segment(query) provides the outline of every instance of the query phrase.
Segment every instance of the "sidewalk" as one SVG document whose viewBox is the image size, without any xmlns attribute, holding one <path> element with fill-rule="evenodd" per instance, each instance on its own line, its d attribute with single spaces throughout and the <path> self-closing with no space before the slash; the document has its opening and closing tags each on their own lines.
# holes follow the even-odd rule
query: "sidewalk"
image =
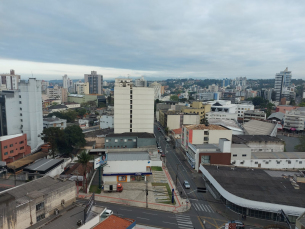
<svg viewBox="0 0 305 229">
<path fill-rule="evenodd" d="M 175 199 L 175 205 L 169 204 L 165 204 L 153 202 L 154 200 L 154 196 L 153 194 L 149 194 L 148 199 L 148 208 L 158 210 L 166 211 L 176 213 L 180 212 L 184 212 L 190 209 L 191 205 L 190 203 L 187 203 L 186 199 L 181 198 L 172 179 L 171 178 L 166 167 L 164 166 L 162 167 L 168 182 L 170 188 L 176 190 L 174 191 Z M 146 196 L 144 190 L 139 194 L 137 194 L 136 198 L 132 199 L 128 198 L 122 198 L 112 195 L 110 194 L 112 193 L 107 193 L 95 194 L 95 199 L 98 201 L 108 202 L 126 205 L 131 206 L 146 208 L 146 202 L 144 201 L 139 201 L 141 200 L 145 200 Z M 77 196 L 80 198 L 88 198 L 92 195 L 90 194 L 81 194 L 81 193 Z M 131 183 L 131 185 L 136 185 L 136 183 Z"/>
</svg>

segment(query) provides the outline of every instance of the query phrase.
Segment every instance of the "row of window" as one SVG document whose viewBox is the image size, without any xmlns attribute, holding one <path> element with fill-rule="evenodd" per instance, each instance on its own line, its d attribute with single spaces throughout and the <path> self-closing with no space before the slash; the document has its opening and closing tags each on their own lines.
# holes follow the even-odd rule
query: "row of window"
<svg viewBox="0 0 305 229">
<path fill-rule="evenodd" d="M 246 157 L 248 155 L 246 154 L 242 154 L 242 157 Z M 237 157 L 237 154 L 233 154 L 233 157 Z"/>
<path fill-rule="evenodd" d="M 10 153 L 14 153 L 14 150 L 11 150 Z M 5 152 L 4 155 L 8 155 L 8 152 Z M 24 147 L 20 147 L 20 150 L 24 149 Z"/>
<path fill-rule="evenodd" d="M 125 142 L 130 141 L 136 142 L 136 139 L 119 139 L 114 139 L 114 142 L 119 142 L 119 141 L 120 140 L 120 142 Z M 111 139 L 106 139 L 106 142 L 111 142 Z"/>
<path fill-rule="evenodd" d="M 25 141 L 20 141 L 19 144 L 23 144 L 24 142 Z M 10 144 L 9 147 L 13 147 L 14 144 Z M 9 146 L 4 146 L 4 149 L 7 149 L 8 147 Z M 17 144 L 17 142 L 14 143 Z"/>
</svg>

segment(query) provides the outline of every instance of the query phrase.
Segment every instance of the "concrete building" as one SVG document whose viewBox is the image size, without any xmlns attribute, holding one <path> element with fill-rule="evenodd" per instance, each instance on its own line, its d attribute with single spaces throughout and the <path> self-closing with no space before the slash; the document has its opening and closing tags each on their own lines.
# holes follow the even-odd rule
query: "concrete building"
<svg viewBox="0 0 305 229">
<path fill-rule="evenodd" d="M 65 105 L 59 104 L 57 105 L 53 105 L 49 107 L 48 106 L 48 110 L 52 113 L 53 112 L 61 112 L 66 110 L 69 108 Z"/>
<path fill-rule="evenodd" d="M 68 90 L 65 88 L 61 88 L 61 103 L 66 103 L 68 100 Z"/>
<path fill-rule="evenodd" d="M 68 89 L 69 88 L 68 85 L 68 76 L 66 74 L 62 77 L 63 79 L 63 88 Z"/>
<path fill-rule="evenodd" d="M 156 145 L 156 140 L 154 134 L 150 133 L 131 133 L 125 132 L 127 133 L 115 134 L 108 134 L 105 139 L 105 149 L 126 148 L 134 148 L 151 147 L 155 147 Z"/>
<path fill-rule="evenodd" d="M 20 81 L 20 75 L 16 75 L 14 70 L 10 70 L 10 73 L 6 73 L 0 74 L 1 79 L 0 82 L 0 88 L 7 90 L 14 90 L 18 89 L 18 84 Z"/>
<path fill-rule="evenodd" d="M 114 128 L 114 116 L 113 116 L 104 115 L 100 117 L 100 129 Z"/>
<path fill-rule="evenodd" d="M 280 102 L 282 97 L 282 91 L 291 86 L 291 80 L 292 76 L 291 71 L 288 71 L 288 67 L 287 66 L 285 70 L 280 72 L 281 73 L 276 73 L 275 78 L 275 83 L 274 90 L 276 93 L 276 101 Z"/>
<path fill-rule="evenodd" d="M 218 92 L 218 85 L 213 84 L 208 86 L 208 90 L 211 92 Z"/>
<path fill-rule="evenodd" d="M 237 113 L 237 108 L 236 104 L 231 104 L 231 101 L 222 100 L 218 100 L 216 101 L 212 101 L 207 103 L 211 104 L 211 111 L 214 112 L 220 112 L 233 113 Z"/>
<path fill-rule="evenodd" d="M 69 94 L 68 97 L 68 102 L 78 103 L 80 104 L 85 103 L 89 101 L 96 101 L 94 102 L 98 103 L 97 98 L 98 100 L 98 95 L 85 95 L 87 94 L 83 95 L 73 94 Z"/>
<path fill-rule="evenodd" d="M 196 95 L 196 99 L 202 101 L 215 100 L 219 100 L 221 96 L 221 92 L 203 92 L 201 93 L 197 93 Z"/>
<path fill-rule="evenodd" d="M 154 97 L 155 101 L 157 99 L 161 99 L 161 87 L 162 85 L 160 83 L 154 82 L 150 84 L 149 87 L 154 89 Z"/>
<path fill-rule="evenodd" d="M 251 148 L 251 152 L 284 152 L 285 145 L 284 141 L 276 137 L 273 137 L 265 135 L 233 135 L 232 140 L 232 144 L 244 144 Z"/>
<path fill-rule="evenodd" d="M 253 119 L 256 120 L 266 120 L 266 113 L 264 111 L 254 110 L 248 110 L 243 113 L 244 117 L 243 116 L 244 122 L 247 122 Z"/>
<path fill-rule="evenodd" d="M 135 132 L 142 132 L 153 133 L 154 123 L 154 88 L 137 87 L 133 87 L 131 79 L 115 79 L 114 96 L 114 133 Z"/>
<path fill-rule="evenodd" d="M 43 118 L 43 128 L 56 127 L 57 127 L 61 129 L 65 129 L 66 127 L 67 120 L 58 118 L 55 116 L 51 116 L 53 117 Z"/>
<path fill-rule="evenodd" d="M 276 112 L 280 112 L 284 114 L 288 111 L 294 110 L 300 107 L 296 106 L 288 105 L 278 105 L 276 108 Z"/>
<path fill-rule="evenodd" d="M 299 108 L 296 110 L 286 111 L 286 113 L 284 117 L 284 123 L 283 128 L 287 130 L 298 131 L 303 131 L 305 127 L 304 125 L 305 121 L 305 110 L 301 109 L 303 108 Z"/>
<path fill-rule="evenodd" d="M 239 168 L 235 168 L 232 166 L 210 165 L 200 164 L 200 170 L 203 176 L 207 190 L 212 194 L 215 199 L 220 200 L 231 210 L 239 214 L 243 214 L 250 217 L 275 221 L 279 220 L 284 222 L 284 218 L 278 215 L 280 209 L 282 209 L 288 217 L 290 222 L 294 223 L 299 215 L 303 214 L 305 210 L 304 205 L 305 198 L 303 194 L 303 189 L 305 188 L 305 184 L 293 182 L 290 175 L 293 177 L 296 172 L 290 173 L 287 171 L 281 171 L 257 169 Z"/>
<path fill-rule="evenodd" d="M 206 117 L 205 116 L 206 113 L 211 111 L 211 104 L 204 103 L 197 101 L 193 101 L 189 108 L 186 106 L 182 107 L 181 111 L 186 114 L 196 114 L 200 116 L 200 120 L 202 120 Z"/>
<path fill-rule="evenodd" d="M 152 156 L 149 152 L 145 151 L 141 151 L 135 152 L 132 151 L 108 152 L 107 166 L 103 167 L 103 182 L 108 183 L 118 182 L 120 183 L 124 182 L 137 181 L 142 182 L 146 181 L 146 176 L 152 175 L 151 166 L 162 166 L 162 160 L 158 159 L 153 160 Z"/>
<path fill-rule="evenodd" d="M 61 92 L 62 92 L 61 88 L 57 85 L 53 86 L 48 86 L 47 89 L 47 94 L 50 99 L 54 99 L 59 98 L 57 99 L 61 98 Z"/>
<path fill-rule="evenodd" d="M 254 109 L 254 105 L 251 103 L 243 103 L 241 104 L 236 104 L 236 113 L 238 114 L 238 118 L 243 118 L 244 116 L 244 112 L 249 111 L 253 111 Z"/>
<path fill-rule="evenodd" d="M 232 130 L 230 130 L 222 126 L 216 125 L 209 125 L 207 126 L 203 124 L 198 124 L 200 125 L 183 125 L 182 128 L 182 136 L 181 140 L 183 149 L 184 147 L 187 151 L 188 145 L 188 143 L 195 144 L 218 144 L 220 138 L 224 138 L 230 140 L 231 142 L 232 136 Z"/>
<path fill-rule="evenodd" d="M 49 82 L 47 81 L 42 80 L 41 83 L 42 87 L 42 91 L 45 92 L 46 92 L 48 85 L 49 87 Z"/>
<path fill-rule="evenodd" d="M 277 134 L 277 123 L 266 122 L 262 121 L 254 120 L 250 120 L 243 125 L 245 132 L 246 135 L 267 135 L 275 137 Z"/>
<path fill-rule="evenodd" d="M 135 80 L 135 82 L 134 86 L 137 87 L 147 87 L 147 80 L 144 79 L 144 76 L 143 76 L 140 78 Z"/>
<path fill-rule="evenodd" d="M 78 94 L 89 94 L 89 82 L 83 83 L 77 82 L 79 83 L 75 83 L 74 85 L 76 94 L 77 93 Z"/>
<path fill-rule="evenodd" d="M 81 128 L 88 128 L 89 126 L 89 120 L 87 119 L 79 119 L 78 121 L 80 129 Z"/>
<path fill-rule="evenodd" d="M 85 83 L 89 82 L 89 94 L 103 94 L 103 75 L 98 75 L 96 71 L 91 71 L 91 74 L 86 74 L 84 75 L 85 81 Z"/>
<path fill-rule="evenodd" d="M 27 82 L 21 81 L 19 84 L 19 89 L 14 91 L 2 91 L 0 99 L 1 112 L 0 119 L 0 136 L 18 134 L 25 133 L 27 136 L 28 145 L 31 147 L 31 151 L 34 152 L 43 144 L 43 140 L 41 138 L 41 134 L 43 130 L 43 117 L 42 113 L 41 90 L 41 81 L 39 81 L 34 78 L 30 78 Z"/>
<path fill-rule="evenodd" d="M 208 119 L 209 124 L 215 125 L 219 125 L 231 130 L 232 130 L 232 135 L 244 135 L 244 133 L 243 129 L 239 123 L 235 120 L 215 119 Z"/>
<path fill-rule="evenodd" d="M 76 199 L 77 195 L 75 182 L 69 181 L 65 181 L 58 179 L 54 179 L 48 176 L 44 177 L 1 192 L 0 193 L 0 210 L 3 217 L 0 218 L 0 224 L 2 229 L 12 229 L 10 228 L 23 229 L 28 228 L 33 225 L 54 214 L 55 209 L 61 211 L 66 206 L 71 205 Z"/>
<path fill-rule="evenodd" d="M 228 120 L 237 120 L 238 115 L 235 113 L 219 112 L 208 112 L 207 114 L 206 112 L 205 118 L 209 121 L 211 119 Z"/>
<path fill-rule="evenodd" d="M 222 87 L 226 87 L 230 85 L 230 82 L 231 80 L 227 78 L 226 78 L 222 80 L 224 81 L 223 82 Z"/>
<path fill-rule="evenodd" d="M 26 134 L 15 134 L 13 135 L 9 135 L 0 137 L 0 161 L 5 161 L 6 163 L 7 164 L 24 157 L 29 154 L 31 153 L 31 148 L 27 144 L 27 138 Z"/>
<path fill-rule="evenodd" d="M 179 111 L 165 110 L 160 110 L 159 113 L 159 121 L 161 125 L 165 128 L 168 128 L 168 130 L 177 129 L 181 128 L 183 126 L 181 125 L 194 124 L 199 124 L 200 122 L 200 115 L 195 114 L 185 114 Z"/>
</svg>

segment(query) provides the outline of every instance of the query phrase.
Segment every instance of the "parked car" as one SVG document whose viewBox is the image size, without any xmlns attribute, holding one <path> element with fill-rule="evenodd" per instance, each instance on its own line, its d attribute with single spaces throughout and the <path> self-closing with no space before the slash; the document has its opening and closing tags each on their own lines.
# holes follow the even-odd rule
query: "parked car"
<svg viewBox="0 0 305 229">
<path fill-rule="evenodd" d="M 162 152 L 161 155 L 161 157 L 166 157 L 165 153 Z"/>
<path fill-rule="evenodd" d="M 159 149 L 159 153 L 162 153 L 163 152 L 161 148 Z"/>
<path fill-rule="evenodd" d="M 230 222 L 232 224 L 236 224 L 236 229 L 244 229 L 245 227 L 244 223 L 239 220 L 232 220 L 227 223 L 229 227 Z"/>
<path fill-rule="evenodd" d="M 104 214 L 107 216 L 109 216 L 113 214 L 113 211 L 108 209 L 106 210 L 105 210 Z"/>
<path fill-rule="evenodd" d="M 185 180 L 183 184 L 186 189 L 190 189 L 190 183 L 189 185 L 188 181 Z"/>
</svg>

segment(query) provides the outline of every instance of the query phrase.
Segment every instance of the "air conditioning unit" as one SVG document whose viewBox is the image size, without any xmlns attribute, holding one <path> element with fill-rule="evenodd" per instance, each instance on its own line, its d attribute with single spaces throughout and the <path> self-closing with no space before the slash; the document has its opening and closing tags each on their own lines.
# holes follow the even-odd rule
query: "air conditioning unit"
<svg viewBox="0 0 305 229">
<path fill-rule="evenodd" d="M 64 198 L 61 202 L 61 204 L 64 208 L 65 202 Z"/>
<path fill-rule="evenodd" d="M 58 215 L 59 213 L 59 209 L 56 208 L 54 211 L 54 215 Z"/>
</svg>

